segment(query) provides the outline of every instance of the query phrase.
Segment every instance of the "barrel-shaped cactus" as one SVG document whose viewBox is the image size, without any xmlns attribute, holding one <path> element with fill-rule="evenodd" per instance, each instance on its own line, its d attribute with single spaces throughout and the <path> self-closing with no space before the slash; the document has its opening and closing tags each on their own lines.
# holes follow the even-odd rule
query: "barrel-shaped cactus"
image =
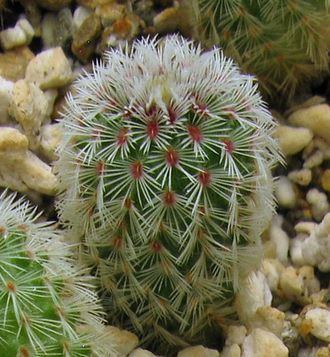
<svg viewBox="0 0 330 357">
<path fill-rule="evenodd" d="M 280 158 L 276 141 L 272 137 L 275 124 L 261 99 L 252 76 L 240 74 L 238 68 L 217 49 L 205 53 L 191 42 L 178 36 L 136 41 L 131 48 L 109 50 L 105 56 L 105 62 L 95 63 L 92 73 L 86 73 L 76 80 L 61 119 L 65 134 L 64 142 L 59 151 L 60 157 L 56 165 L 63 191 L 57 204 L 62 222 L 67 224 L 82 243 L 101 283 L 110 321 L 135 330 L 148 342 L 182 345 L 199 338 L 211 323 L 222 314 L 224 305 L 231 297 L 241 275 L 257 265 L 260 257 L 260 234 L 267 223 L 274 207 L 270 169 Z"/>
<path fill-rule="evenodd" d="M 225 54 L 234 58 L 244 71 L 257 75 L 260 84 L 265 93 L 274 98 L 279 97 L 287 99 L 293 95 L 297 90 L 303 91 L 303 85 L 312 79 L 317 77 L 329 69 L 329 58 L 328 53 L 330 42 L 330 17 L 328 0 L 260 0 L 256 1 L 244 0 L 187 0 L 195 9 L 198 38 L 206 45 L 215 44 L 220 45 L 223 49 Z"/>
<path fill-rule="evenodd" d="M 91 278 L 86 275 L 86 269 L 81 271 L 72 259 L 69 247 L 61 241 L 61 235 L 49 223 L 37 222 L 38 216 L 33 208 L 25 200 L 17 199 L 15 195 L 7 195 L 3 193 L 0 197 L 0 355 L 8 357 L 42 357 L 55 356 L 64 357 L 117 356 L 114 351 L 111 335 L 106 333 L 105 327 L 102 323 L 102 311 L 96 294 L 93 292 Z"/>
</svg>

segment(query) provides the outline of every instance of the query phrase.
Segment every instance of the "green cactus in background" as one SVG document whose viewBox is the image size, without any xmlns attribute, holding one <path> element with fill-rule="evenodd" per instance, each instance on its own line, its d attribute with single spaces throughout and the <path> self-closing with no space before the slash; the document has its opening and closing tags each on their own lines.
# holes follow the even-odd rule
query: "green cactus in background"
<svg viewBox="0 0 330 357">
<path fill-rule="evenodd" d="M 189 3 L 194 7 L 197 19 L 198 37 L 207 46 L 215 44 L 220 45 L 226 55 L 232 57 L 245 72 L 255 74 L 258 78 L 262 90 L 270 97 L 291 98 L 296 91 L 303 90 L 302 86 L 312 79 L 318 77 L 329 69 L 329 58 L 328 53 L 330 41 L 330 17 L 328 0 L 193 0 Z"/>
<path fill-rule="evenodd" d="M 10 195 L 0 194 L 0 355 L 6 357 L 46 357 L 51 356 L 72 357 L 95 356 L 101 357 L 108 356 L 117 356 L 114 351 L 111 338 L 102 322 L 101 308 L 96 295 L 91 288 L 91 278 L 79 270 L 70 257 L 70 248 L 61 241 L 59 233 L 48 223 L 36 221 L 40 215 L 36 215 L 35 209 L 22 199 L 17 199 L 15 195 Z"/>
<path fill-rule="evenodd" d="M 218 316 L 224 313 L 224 304 L 228 302 L 237 286 L 240 277 L 258 265 L 260 256 L 260 236 L 274 209 L 270 168 L 280 159 L 277 144 L 271 136 L 276 125 L 257 91 L 253 76 L 240 74 L 238 68 L 217 49 L 205 53 L 191 42 L 180 37 L 175 36 L 162 39 L 136 41 L 131 48 L 110 50 L 105 56 L 105 61 L 94 64 L 93 72 L 77 78 L 62 116 L 65 138 L 59 152 L 60 157 L 56 165 L 63 191 L 57 203 L 61 221 L 68 226 L 87 250 L 89 260 L 99 278 L 111 322 L 133 329 L 148 343 L 183 346 L 190 342 L 196 342 Z"/>
</svg>

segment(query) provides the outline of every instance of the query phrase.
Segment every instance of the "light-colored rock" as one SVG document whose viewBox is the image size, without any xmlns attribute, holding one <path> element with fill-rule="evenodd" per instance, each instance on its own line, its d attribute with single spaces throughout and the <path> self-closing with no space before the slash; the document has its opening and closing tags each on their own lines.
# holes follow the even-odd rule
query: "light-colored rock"
<svg viewBox="0 0 330 357">
<path fill-rule="evenodd" d="M 28 140 L 26 136 L 22 134 L 16 129 L 8 127 L 0 127 L 0 186 L 9 188 L 16 191 L 23 192 L 27 192 L 30 190 L 49 195 L 55 195 L 57 188 L 57 180 L 52 172 L 51 167 L 46 164 L 38 158 L 38 157 L 28 150 Z"/>
<path fill-rule="evenodd" d="M 95 14 L 101 18 L 101 22 L 104 27 L 111 25 L 113 22 L 121 19 L 125 16 L 126 12 L 126 6 L 122 4 L 119 4 L 115 2 L 111 3 L 109 3 L 101 5 L 98 5 L 95 10 Z"/>
<path fill-rule="evenodd" d="M 317 338 L 323 341 L 330 343 L 330 311 L 322 308 L 317 307 L 313 309 L 308 310 L 305 316 L 305 320 L 309 320 L 309 322 L 311 325 L 310 329 L 310 333 Z"/>
<path fill-rule="evenodd" d="M 296 195 L 292 182 L 285 176 L 280 176 L 275 185 L 275 195 L 277 199 L 279 206 L 283 208 L 292 208 L 295 206 L 296 202 Z"/>
<path fill-rule="evenodd" d="M 13 88 L 14 86 L 14 82 L 6 80 L 6 79 L 0 76 L 0 124 L 2 125 L 7 124 L 10 120 L 9 113 L 8 109 L 11 101 Z"/>
<path fill-rule="evenodd" d="M 0 54 L 0 76 L 8 80 L 14 81 L 14 82 L 25 77 L 26 68 L 28 64 L 34 56 L 31 50 L 26 46 L 22 46 L 6 52 Z"/>
<path fill-rule="evenodd" d="M 289 175 L 288 176 L 289 180 L 301 186 L 308 186 L 310 183 L 312 179 L 312 173 L 310 169 L 305 169 L 307 168 L 303 169 L 290 171 Z"/>
<path fill-rule="evenodd" d="M 198 346 L 188 347 L 180 351 L 177 355 L 177 357 L 220 357 L 220 353 L 217 350 L 211 349 L 206 348 L 200 345 Z"/>
<path fill-rule="evenodd" d="M 309 157 L 307 157 L 303 165 L 304 168 L 311 169 L 315 167 L 319 166 L 323 163 L 324 159 L 324 156 L 322 151 L 320 150 L 316 150 L 316 151 L 312 153 Z"/>
<path fill-rule="evenodd" d="M 57 159 L 56 150 L 61 142 L 63 135 L 63 131 L 61 125 L 57 123 L 53 124 L 47 124 L 41 127 L 40 134 L 40 145 L 39 149 L 43 157 L 44 157 L 49 161 L 53 161 Z"/>
<path fill-rule="evenodd" d="M 261 269 L 267 280 L 268 285 L 270 288 L 272 292 L 277 292 L 281 275 L 285 268 L 283 264 L 278 261 L 280 260 L 276 259 L 263 259 Z"/>
<path fill-rule="evenodd" d="M 330 192 L 330 169 L 326 169 L 322 174 L 321 179 L 321 185 L 324 191 Z"/>
<path fill-rule="evenodd" d="M 305 305 L 311 302 L 310 295 L 320 290 L 319 280 L 315 277 L 313 268 L 309 266 L 303 266 L 299 268 L 295 268 L 292 266 L 287 266 L 280 276 L 279 287 L 282 293 L 285 298 L 299 303 Z"/>
<path fill-rule="evenodd" d="M 296 126 L 300 127 L 304 127 L 309 129 L 316 135 L 322 137 L 329 142 L 330 140 L 330 106 L 327 104 L 320 104 L 308 108 L 300 109 L 291 114 L 288 119 L 289 123 Z"/>
<path fill-rule="evenodd" d="M 34 84 L 23 80 L 19 80 L 14 84 L 10 106 L 10 112 L 20 124 L 29 140 L 30 147 L 33 151 L 39 146 L 39 140 L 40 128 L 46 117 L 48 106 L 48 102 L 43 92 Z"/>
<path fill-rule="evenodd" d="M 311 189 L 307 192 L 306 197 L 307 202 L 311 205 L 311 208 L 312 214 L 315 220 L 319 221 L 323 220 L 322 219 L 329 210 L 329 205 L 326 194 L 317 190 L 318 189 L 314 188 L 312 189 Z"/>
<path fill-rule="evenodd" d="M 46 13 L 43 17 L 41 27 L 42 31 L 41 34 L 43 46 L 44 49 L 60 46 L 61 47 L 65 47 L 72 36 L 73 26 L 73 19 L 71 11 L 69 8 L 65 8 L 56 13 Z"/>
<path fill-rule="evenodd" d="M 259 328 L 256 328 L 246 337 L 242 347 L 242 357 L 288 357 L 289 353 L 287 348 L 279 338 L 272 333 Z"/>
<path fill-rule="evenodd" d="M 270 306 L 272 299 L 272 294 L 269 287 L 266 279 L 264 275 L 261 271 L 256 272 L 252 272 L 240 283 L 240 287 L 236 295 L 235 302 L 235 306 L 238 314 L 241 321 L 249 326 L 253 323 L 257 309 L 263 306 Z"/>
<path fill-rule="evenodd" d="M 302 263 L 318 267 L 318 269 L 324 272 L 330 272 L 330 213 L 327 213 L 319 225 L 311 224 L 304 224 L 300 223 L 295 226 L 295 230 L 299 233 L 298 236 L 293 239 L 293 244 L 291 248 L 291 253 L 292 259 L 295 264 L 300 264 Z"/>
<path fill-rule="evenodd" d="M 157 33 L 173 32 L 177 30 L 178 29 L 179 21 L 179 11 L 178 7 L 168 7 L 156 15 L 153 19 L 153 24 L 155 28 Z"/>
<path fill-rule="evenodd" d="M 276 336 L 280 337 L 283 329 L 284 325 L 285 314 L 281 311 L 273 307 L 269 306 L 262 306 L 257 309 L 255 318 L 251 325 L 251 326 L 255 327 L 259 327 L 271 332 L 275 334 Z"/>
<path fill-rule="evenodd" d="M 19 20 L 14 27 L 4 30 L 0 32 L 0 42 L 3 49 L 8 50 L 17 47 L 25 45 L 29 45 L 32 40 L 34 36 L 34 30 L 28 20 L 23 18 Z"/>
<path fill-rule="evenodd" d="M 128 357 L 157 357 L 153 353 L 147 350 L 140 348 L 138 348 L 131 352 Z"/>
<path fill-rule="evenodd" d="M 119 354 L 121 354 L 125 356 L 132 352 L 137 346 L 139 342 L 139 341 L 138 337 L 134 334 L 128 331 L 119 329 L 119 328 L 113 326 L 109 326 L 107 327 L 111 335 L 115 345 L 117 346 L 117 350 Z"/>
<path fill-rule="evenodd" d="M 241 345 L 243 342 L 245 338 L 247 331 L 246 327 L 242 325 L 237 326 L 233 325 L 229 326 L 226 332 L 226 345 L 230 345 L 235 344 Z"/>
<path fill-rule="evenodd" d="M 30 61 L 26 69 L 26 80 L 35 84 L 44 90 L 51 88 L 57 88 L 69 84 L 72 80 L 72 73 L 71 66 L 63 51 L 61 47 L 56 47 L 43 51 Z"/>
<path fill-rule="evenodd" d="M 276 130 L 275 136 L 277 137 L 280 147 L 284 155 L 291 155 L 295 154 L 299 152 L 307 146 L 311 141 L 313 137 L 312 131 L 306 128 L 300 127 L 294 127 L 283 125 L 279 125 Z"/>
<path fill-rule="evenodd" d="M 234 344 L 230 346 L 225 346 L 225 347 L 221 352 L 221 357 L 241 357 L 241 349 L 239 345 L 238 344 Z"/>
<path fill-rule="evenodd" d="M 283 220 L 283 216 L 277 215 L 273 217 L 271 226 L 269 232 L 269 236 L 271 241 L 273 241 L 276 247 L 276 256 L 279 260 L 281 263 L 286 264 L 288 260 L 289 242 L 289 237 L 285 231 L 281 228 Z"/>
<path fill-rule="evenodd" d="M 83 6 L 78 6 L 75 10 L 73 14 L 73 32 L 76 32 L 79 27 L 81 27 L 82 23 L 92 14 L 92 11 L 89 9 Z"/>
</svg>

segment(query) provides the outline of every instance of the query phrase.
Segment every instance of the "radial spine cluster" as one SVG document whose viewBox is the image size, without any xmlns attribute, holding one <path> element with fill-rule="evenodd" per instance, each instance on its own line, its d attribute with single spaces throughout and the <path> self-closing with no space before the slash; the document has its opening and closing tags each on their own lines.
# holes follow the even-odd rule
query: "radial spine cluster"
<svg viewBox="0 0 330 357">
<path fill-rule="evenodd" d="M 189 6 L 193 5 L 198 19 L 197 23 L 199 38 L 206 44 L 217 44 L 222 47 L 226 55 L 235 59 L 244 72 L 256 74 L 263 90 L 271 97 L 276 97 L 281 92 L 282 96 L 291 97 L 299 87 L 311 79 L 319 76 L 329 69 L 328 51 L 330 43 L 329 38 L 329 21 L 330 17 L 328 0 L 260 0 L 256 1 L 246 0 L 193 0 Z"/>
<path fill-rule="evenodd" d="M 62 222 L 68 225 L 86 249 L 86 256 L 100 280 L 110 321 L 132 328 L 144 337 L 144 341 L 164 341 L 168 344 L 183 345 L 201 335 L 232 295 L 242 274 L 256 266 L 259 261 L 260 234 L 269 220 L 274 207 L 270 169 L 280 158 L 276 141 L 272 137 L 275 125 L 259 94 L 253 77 L 241 74 L 236 66 L 218 48 L 205 52 L 193 43 L 178 36 L 173 36 L 163 39 L 145 39 L 135 42 L 131 48 L 113 49 L 106 53 L 104 62 L 95 62 L 92 73 L 85 73 L 76 80 L 61 120 L 65 131 L 65 140 L 59 151 L 60 158 L 56 165 L 63 191 L 57 204 Z"/>
<path fill-rule="evenodd" d="M 61 241 L 61 235 L 53 228 L 49 222 L 37 222 L 40 214 L 23 199 L 18 199 L 14 194 L 8 195 L 4 192 L 0 197 L 0 355 L 8 357 L 46 357 L 50 356 L 67 357 L 93 357 L 116 356 L 111 336 L 107 336 L 103 322 L 102 311 L 97 296 L 92 288 L 91 277 L 86 275 L 86 269 L 77 266 L 70 256 L 70 248 Z"/>
</svg>

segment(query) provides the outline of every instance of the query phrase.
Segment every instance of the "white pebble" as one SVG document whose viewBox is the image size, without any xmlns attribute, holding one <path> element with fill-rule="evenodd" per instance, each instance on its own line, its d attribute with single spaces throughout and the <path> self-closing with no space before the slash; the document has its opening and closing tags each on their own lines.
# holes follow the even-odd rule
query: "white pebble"
<svg viewBox="0 0 330 357">
<path fill-rule="evenodd" d="M 305 318 L 306 320 L 310 320 L 311 324 L 311 329 L 310 333 L 317 338 L 321 340 L 329 343 L 330 341 L 330 311 L 326 309 L 320 308 L 315 308 L 310 310 L 306 312 Z"/>
<path fill-rule="evenodd" d="M 278 337 L 274 334 L 268 331 L 258 328 L 254 328 L 250 334 L 246 337 L 242 347 L 242 357 L 288 357 L 289 353 L 288 349 Z"/>
<path fill-rule="evenodd" d="M 11 121 L 10 120 L 9 113 L 8 111 L 10 103 L 12 97 L 12 93 L 14 86 L 14 82 L 7 80 L 4 78 L 0 76 L 0 123 L 1 125 L 6 124 Z"/>
<path fill-rule="evenodd" d="M 293 184 L 292 183 L 286 176 L 280 176 L 278 180 L 276 181 L 275 186 L 275 195 L 277 199 L 279 206 L 285 208 L 292 208 L 295 206 L 296 202 L 296 195 Z"/>
<path fill-rule="evenodd" d="M 136 349 L 130 353 L 128 357 L 157 357 L 154 354 L 149 351 L 146 350 L 141 348 L 137 348 L 139 349 Z"/>
<path fill-rule="evenodd" d="M 311 208 L 312 214 L 315 220 L 319 221 L 323 220 L 322 219 L 329 210 L 329 205 L 326 194 L 317 190 L 318 189 L 314 188 L 312 189 L 311 189 L 307 192 L 306 197 L 307 202 L 311 205 Z"/>
<path fill-rule="evenodd" d="M 312 177 L 312 173 L 310 169 L 305 168 L 305 169 L 291 171 L 288 176 L 289 180 L 301 186 L 307 186 L 310 184 Z"/>
<path fill-rule="evenodd" d="M 177 355 L 177 357 L 220 357 L 220 355 L 218 351 L 213 349 L 209 349 L 204 347 L 200 345 L 196 346 L 190 347 L 188 347 L 180 351 Z"/>
<path fill-rule="evenodd" d="M 2 47 L 6 50 L 12 49 L 12 48 L 25 45 L 29 45 L 33 38 L 34 34 L 34 30 L 30 23 L 29 23 L 27 19 L 23 18 L 16 23 L 15 27 L 9 28 L 0 32 L 0 40 Z"/>
</svg>

